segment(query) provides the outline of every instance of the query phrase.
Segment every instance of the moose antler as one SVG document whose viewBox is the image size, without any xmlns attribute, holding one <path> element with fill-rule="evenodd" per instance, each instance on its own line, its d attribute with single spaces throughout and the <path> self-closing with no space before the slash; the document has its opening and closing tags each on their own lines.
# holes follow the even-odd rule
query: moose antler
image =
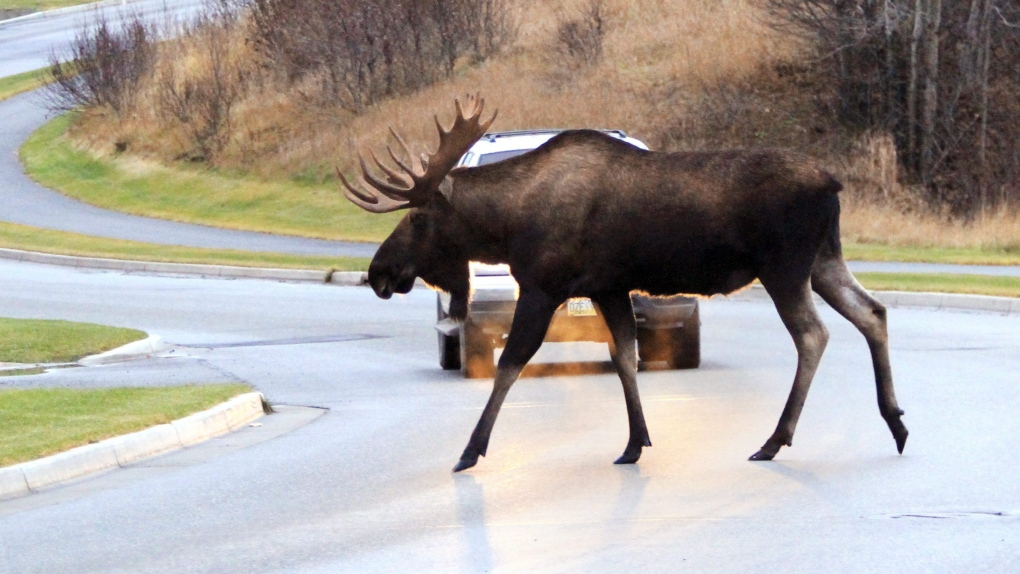
<svg viewBox="0 0 1020 574">
<path fill-rule="evenodd" d="M 440 185 L 462 156 L 486 131 L 495 119 L 498 111 L 485 123 L 480 122 L 485 100 L 478 94 L 466 98 L 466 112 L 459 99 L 455 99 L 457 116 L 449 131 L 443 128 L 437 115 L 433 117 L 441 139 L 437 151 L 431 154 L 422 154 L 420 158 L 415 158 L 407 144 L 391 127 L 389 131 L 400 146 L 406 159 L 402 159 L 387 145 L 387 152 L 400 171 L 386 165 L 369 149 L 369 154 L 376 165 L 386 175 L 384 180 L 370 170 L 364 156 L 359 153 L 361 172 L 358 187 L 351 185 L 337 168 L 337 173 L 344 187 L 343 192 L 346 198 L 359 207 L 374 213 L 383 213 L 426 204 L 430 196 L 438 191 Z"/>
</svg>

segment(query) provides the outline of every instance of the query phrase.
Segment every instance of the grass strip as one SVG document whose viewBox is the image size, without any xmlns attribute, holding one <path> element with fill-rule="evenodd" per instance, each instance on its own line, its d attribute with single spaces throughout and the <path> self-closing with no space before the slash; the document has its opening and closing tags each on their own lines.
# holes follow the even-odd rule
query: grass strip
<svg viewBox="0 0 1020 574">
<path fill-rule="evenodd" d="M 52 320 L 13 319 L 0 317 L 0 362 L 23 363 L 41 363 L 72 362 L 86 356 L 110 350 L 128 343 L 146 338 L 146 333 L 138 330 L 86 323 Z"/>
<path fill-rule="evenodd" d="M 850 243 L 843 243 L 844 257 L 849 260 L 872 261 L 909 262 L 978 265 L 1020 265 L 1020 252 L 999 250 L 987 250 L 967 248 L 919 247 Z"/>
<path fill-rule="evenodd" d="M 69 113 L 50 121 L 33 134 L 21 147 L 20 156 L 27 173 L 42 185 L 84 202 L 108 209 L 150 217 L 236 229 L 337 240 L 382 242 L 403 215 L 399 212 L 384 214 L 367 213 L 346 200 L 335 185 L 283 180 L 266 180 L 239 173 L 220 172 L 199 166 L 179 165 L 171 167 L 119 156 L 101 158 L 75 147 L 65 135 L 73 116 Z"/>
<path fill-rule="evenodd" d="M 889 273 L 869 273 L 854 273 L 859 281 L 870 290 L 883 290 L 957 293 L 1015 297 L 1020 297 L 1020 277 L 949 274 Z"/>
<path fill-rule="evenodd" d="M 27 461 L 105 439 L 169 422 L 212 407 L 233 397 L 252 390 L 245 385 L 232 384 L 228 385 L 198 385 L 152 388 L 72 389 L 28 389 L 0 390 L 0 467 Z"/>
<path fill-rule="evenodd" d="M 118 157 L 100 158 L 75 147 L 65 135 L 73 117 L 66 115 L 52 120 L 31 136 L 21 149 L 21 157 L 29 175 L 42 184 L 77 199 L 109 209 L 153 217 L 231 228 L 341 240 L 382 242 L 402 216 L 400 212 L 380 215 L 367 213 L 349 203 L 330 185 L 292 181 L 267 181 L 243 174 L 215 172 L 198 167 L 181 165 L 170 167 Z M 853 260 L 998 265 L 1020 265 L 1020 253 L 1001 250 L 897 246 L 851 243 L 843 245 L 845 257 Z M 163 258 L 158 261 L 177 261 L 173 258 Z M 326 267 L 347 268 L 327 263 Z"/>
<path fill-rule="evenodd" d="M 0 0 L 0 11 L 21 11 L 32 12 L 94 3 L 92 2 L 78 0 Z"/>
<path fill-rule="evenodd" d="M 0 78 L 0 101 L 7 99 L 14 96 L 40 87 L 48 83 L 52 79 L 49 75 L 49 67 Z"/>
<path fill-rule="evenodd" d="M 284 254 L 170 246 L 123 240 L 102 238 L 9 223 L 0 222 L 0 247 L 64 255 L 143 261 L 185 263 L 250 267 L 299 269 L 314 269 L 348 271 L 359 271 L 368 270 L 369 258 L 343 257 L 306 256 Z"/>
</svg>

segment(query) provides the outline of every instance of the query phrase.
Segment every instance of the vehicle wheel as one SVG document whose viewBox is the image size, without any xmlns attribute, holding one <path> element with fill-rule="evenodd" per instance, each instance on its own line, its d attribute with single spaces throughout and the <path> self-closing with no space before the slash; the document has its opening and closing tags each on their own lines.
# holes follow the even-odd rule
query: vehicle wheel
<svg viewBox="0 0 1020 574">
<path fill-rule="evenodd" d="M 460 361 L 462 371 L 467 378 L 493 378 L 496 371 L 493 359 L 493 353 L 495 348 L 493 340 L 477 326 L 466 320 L 461 330 Z"/>
<path fill-rule="evenodd" d="M 461 363 L 460 336 L 449 336 L 445 335 L 441 332 L 437 332 L 438 338 L 439 363 L 442 369 L 451 370 L 460 369 Z M 448 318 L 448 314 L 444 312 L 441 299 L 437 293 L 437 322 L 442 321 Z"/>
<path fill-rule="evenodd" d="M 673 369 L 684 369 L 697 368 L 700 364 L 700 323 L 698 309 L 684 324 L 683 327 L 671 329 L 639 329 L 637 334 L 639 359 L 644 363 L 659 362 L 665 362 L 667 367 Z"/>
</svg>

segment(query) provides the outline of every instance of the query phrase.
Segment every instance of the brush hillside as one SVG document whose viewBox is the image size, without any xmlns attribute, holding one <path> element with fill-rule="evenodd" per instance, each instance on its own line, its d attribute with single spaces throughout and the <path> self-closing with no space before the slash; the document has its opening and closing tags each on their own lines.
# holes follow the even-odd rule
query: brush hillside
<svg viewBox="0 0 1020 574">
<path fill-rule="evenodd" d="M 999 55 L 1012 60 L 1002 69 L 985 66 L 986 91 L 978 84 L 963 96 L 986 95 L 984 114 L 952 134 L 955 142 L 981 137 L 985 145 L 981 178 L 959 176 L 974 171 L 971 158 L 958 149 L 922 174 L 922 159 L 906 155 L 899 100 L 876 101 L 866 121 L 847 120 L 848 85 L 855 86 L 840 63 L 819 53 L 826 46 L 793 18 L 799 9 L 840 4 L 829 0 L 429 0 L 414 2 L 351 0 L 255 0 L 242 6 L 223 0 L 193 22 L 148 26 L 139 21 L 120 32 L 100 20 L 82 30 L 66 56 L 74 69 L 56 68 L 55 106 L 82 111 L 69 131 L 76 144 L 103 158 L 129 158 L 133 170 L 147 163 L 200 165 L 227 172 L 241 171 L 267 178 L 329 182 L 335 166 L 353 172 L 359 146 L 383 150 L 390 125 L 416 146 L 434 148 L 437 137 L 431 114 L 450 122 L 453 96 L 481 91 L 489 108 L 499 108 L 496 130 L 587 127 L 621 129 L 660 150 L 769 146 L 792 148 L 822 158 L 845 183 L 843 236 L 850 241 L 1020 250 L 1020 189 L 1015 185 L 1020 149 L 1004 148 L 1020 110 L 1004 91 L 1020 84 L 1010 28 L 989 24 L 983 63 Z M 892 63 L 911 36 L 913 2 L 889 1 L 887 6 L 902 6 L 877 53 Z M 875 33 L 857 13 L 834 23 L 857 30 L 863 46 Z M 956 68 L 956 52 L 943 48 L 943 66 Z M 964 35 L 967 11 L 949 10 L 943 21 L 962 18 Z M 904 76 L 911 79 L 908 62 L 896 60 Z M 930 143 L 936 151 L 950 148 L 936 137 Z M 900 94 L 883 75 L 890 98 Z M 994 155 L 986 142 L 1000 142 Z"/>
</svg>

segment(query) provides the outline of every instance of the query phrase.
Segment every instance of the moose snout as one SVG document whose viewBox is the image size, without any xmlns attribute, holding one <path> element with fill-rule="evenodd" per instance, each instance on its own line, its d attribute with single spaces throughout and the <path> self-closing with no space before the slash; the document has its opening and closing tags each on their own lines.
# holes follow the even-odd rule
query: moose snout
<svg viewBox="0 0 1020 574">
<path fill-rule="evenodd" d="M 399 269 L 386 265 L 380 265 L 372 264 L 369 269 L 368 280 L 369 284 L 373 289 L 377 296 L 383 299 L 389 299 L 395 293 L 403 294 L 409 292 L 414 284 L 415 277 L 413 269 Z"/>
</svg>

